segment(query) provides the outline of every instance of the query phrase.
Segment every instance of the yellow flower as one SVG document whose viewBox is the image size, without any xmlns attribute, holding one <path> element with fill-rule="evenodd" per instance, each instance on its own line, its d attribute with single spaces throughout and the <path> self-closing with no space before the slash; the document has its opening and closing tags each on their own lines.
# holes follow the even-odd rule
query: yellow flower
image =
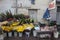
<svg viewBox="0 0 60 40">
<path fill-rule="evenodd" d="M 10 29 L 7 25 L 4 30 L 8 32 L 10 32 Z"/>
<path fill-rule="evenodd" d="M 18 22 L 13 22 L 12 25 L 14 26 L 16 26 L 20 23 Z"/>
<path fill-rule="evenodd" d="M 27 24 L 23 24 L 23 27 L 26 28 L 27 28 Z"/>
<path fill-rule="evenodd" d="M 2 30 L 9 32 L 12 30 L 12 27 L 6 26 L 2 26 Z"/>
<path fill-rule="evenodd" d="M 30 23 L 30 25 L 33 29 L 34 26 L 33 23 Z"/>
<path fill-rule="evenodd" d="M 5 26 L 0 27 L 2 28 L 3 31 L 5 28 Z"/>
<path fill-rule="evenodd" d="M 24 31 L 24 27 L 21 25 L 19 26 L 17 26 L 16 29 L 17 32 L 23 32 Z"/>
<path fill-rule="evenodd" d="M 31 29 L 35 27 L 34 26 L 31 22 L 30 24 L 27 24 L 27 28 Z"/>
</svg>

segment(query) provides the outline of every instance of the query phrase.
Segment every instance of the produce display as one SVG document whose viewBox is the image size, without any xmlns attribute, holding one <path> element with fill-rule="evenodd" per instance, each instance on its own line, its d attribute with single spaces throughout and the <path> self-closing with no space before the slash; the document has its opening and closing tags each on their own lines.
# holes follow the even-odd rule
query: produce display
<svg viewBox="0 0 60 40">
<path fill-rule="evenodd" d="M 34 28 L 34 24 L 33 26 L 34 20 L 29 17 L 29 15 L 20 14 L 14 15 L 12 15 L 11 10 L 9 13 L 7 10 L 6 14 L 2 13 L 1 15 L 0 13 L 1 18 L 0 16 L 0 21 L 1 23 L 0 24 L 3 31 L 9 32 L 14 31 L 18 32 L 22 32 L 28 28 L 29 26 L 30 29 Z"/>
<path fill-rule="evenodd" d="M 17 31 L 18 32 L 24 32 L 22 31 L 26 30 L 27 27 L 30 27 L 31 30 L 34 26 L 31 22 L 30 24 L 25 24 L 14 26 L 16 25 L 12 26 L 14 25 L 6 26 L 2 26 L 2 28 L 4 31 L 11 32 L 13 30 Z"/>
</svg>

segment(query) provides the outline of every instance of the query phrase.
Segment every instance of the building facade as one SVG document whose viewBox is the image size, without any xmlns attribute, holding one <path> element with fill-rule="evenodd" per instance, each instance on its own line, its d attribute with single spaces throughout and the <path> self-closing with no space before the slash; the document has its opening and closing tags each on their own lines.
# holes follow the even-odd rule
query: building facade
<svg viewBox="0 0 60 40">
<path fill-rule="evenodd" d="M 33 18 L 37 22 L 38 21 L 38 22 L 43 22 L 42 19 L 45 11 L 48 8 L 48 6 L 51 1 L 51 0 L 0 0 L 0 12 L 5 12 L 5 11 L 10 9 L 12 11 L 13 14 L 21 14 L 21 13 L 26 15 L 30 15 L 31 18 Z M 51 20 L 56 20 L 56 9 L 53 10 L 50 10 L 50 13 L 51 13 Z M 52 14 L 54 14 L 52 15 Z M 53 16 L 54 15 L 54 16 Z"/>
<path fill-rule="evenodd" d="M 57 4 L 56 8 L 57 6 L 56 13 L 57 11 L 56 15 L 57 23 L 58 24 L 60 25 L 60 0 L 56 0 L 56 6 Z"/>
</svg>

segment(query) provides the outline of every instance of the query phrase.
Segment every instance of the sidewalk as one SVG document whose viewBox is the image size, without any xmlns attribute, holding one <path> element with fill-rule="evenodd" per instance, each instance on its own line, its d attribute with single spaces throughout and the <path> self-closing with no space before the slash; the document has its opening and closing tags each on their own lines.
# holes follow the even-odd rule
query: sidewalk
<svg viewBox="0 0 60 40">
<path fill-rule="evenodd" d="M 53 38 L 52 39 L 46 38 L 44 39 L 31 36 L 29 38 L 25 36 L 24 36 L 20 38 L 18 37 L 12 37 L 8 38 L 10 37 L 5 37 L 4 40 L 56 40 L 60 40 L 60 38 L 57 39 Z M 28 38 L 29 39 L 27 39 L 27 38 Z"/>
</svg>

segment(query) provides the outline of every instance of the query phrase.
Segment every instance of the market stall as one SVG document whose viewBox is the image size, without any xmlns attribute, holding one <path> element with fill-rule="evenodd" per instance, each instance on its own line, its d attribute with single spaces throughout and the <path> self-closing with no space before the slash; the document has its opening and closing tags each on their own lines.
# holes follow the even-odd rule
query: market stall
<svg viewBox="0 0 60 40">
<path fill-rule="evenodd" d="M 14 15 L 12 15 L 12 13 L 7 11 L 6 14 L 2 14 L 0 15 L 3 19 L 1 19 L 2 21 L 0 23 L 2 24 L 0 24 L 3 31 L 3 32 L 7 34 L 6 36 L 11 37 L 11 36 L 15 36 L 19 35 L 19 37 L 23 35 L 21 34 L 26 30 L 28 30 L 26 29 L 30 30 L 34 28 L 34 23 L 33 25 L 34 21 L 34 20 L 29 17 L 29 15 L 20 14 Z M 3 18 L 3 17 L 4 17 L 5 18 Z M 17 35 L 17 33 L 18 33 L 18 34 Z"/>
</svg>

